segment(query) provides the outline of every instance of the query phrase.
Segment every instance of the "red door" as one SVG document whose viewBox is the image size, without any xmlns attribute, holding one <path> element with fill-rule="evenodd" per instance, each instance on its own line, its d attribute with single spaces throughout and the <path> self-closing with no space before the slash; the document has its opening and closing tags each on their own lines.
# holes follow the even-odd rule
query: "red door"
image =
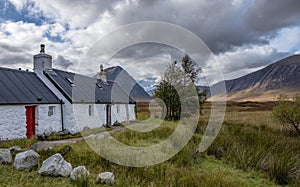
<svg viewBox="0 0 300 187">
<path fill-rule="evenodd" d="M 26 133 L 27 139 L 32 138 L 36 137 L 35 136 L 35 106 L 28 106 L 24 107 L 26 108 L 26 129 L 27 129 Z"/>
</svg>

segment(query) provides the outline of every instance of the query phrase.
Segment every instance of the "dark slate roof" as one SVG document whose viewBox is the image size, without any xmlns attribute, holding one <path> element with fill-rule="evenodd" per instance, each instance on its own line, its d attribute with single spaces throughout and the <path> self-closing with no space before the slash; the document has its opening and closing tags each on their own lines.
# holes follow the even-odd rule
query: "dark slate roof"
<svg viewBox="0 0 300 187">
<path fill-rule="evenodd" d="M 131 98 L 136 101 L 148 101 L 152 99 L 152 97 L 137 83 L 133 77 L 129 75 L 127 71 L 125 71 L 122 67 L 118 66 L 114 67 L 108 68 L 104 70 L 106 72 L 107 80 L 114 81 L 118 83 L 125 91 L 125 92 L 129 94 Z"/>
<path fill-rule="evenodd" d="M 55 95 L 37 76 L 34 72 L 29 72 L 20 70 L 16 70 L 5 68 L 0 68 L 0 105 L 19 104 L 59 104 L 60 101 Z M 39 96 L 43 100 L 38 101 Z"/>
<path fill-rule="evenodd" d="M 97 80 L 97 79 L 82 75 L 60 70 L 54 69 L 51 71 L 43 72 L 48 78 L 61 92 L 71 103 L 134 103 L 134 102 L 117 83 L 110 81 L 106 83 L 101 80 Z"/>
</svg>

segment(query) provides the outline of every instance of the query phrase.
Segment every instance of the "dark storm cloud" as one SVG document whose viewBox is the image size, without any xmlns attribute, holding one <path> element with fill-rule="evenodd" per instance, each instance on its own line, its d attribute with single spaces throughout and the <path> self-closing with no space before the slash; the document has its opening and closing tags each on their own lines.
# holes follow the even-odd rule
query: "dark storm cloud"
<svg viewBox="0 0 300 187">
<path fill-rule="evenodd" d="M 263 33 L 271 32 L 279 28 L 291 26 L 298 25 L 300 24 L 299 20 L 300 20 L 300 0 L 254 0 L 252 4 L 247 11 L 245 16 L 245 20 L 248 24 L 248 27 L 256 30 Z"/>
<path fill-rule="evenodd" d="M 129 58 L 136 59 L 149 58 L 154 57 L 158 55 L 164 55 L 162 54 L 170 55 L 171 59 L 174 60 L 182 59 L 184 55 L 184 53 L 179 50 L 169 46 L 162 44 L 160 44 L 148 42 L 146 43 L 136 44 L 126 48 L 118 52 L 114 57 L 115 58 Z"/>
<path fill-rule="evenodd" d="M 286 26 L 290 26 L 299 24 L 299 17 L 300 11 L 298 7 L 300 1 L 294 0 L 283 1 L 279 0 L 272 1 L 260 0 L 253 1 L 247 0 L 237 4 L 235 0 L 227 1 L 220 0 L 212 1 L 173 1 L 169 0 L 150 2 L 143 0 L 136 4 L 129 6 L 117 15 L 115 19 L 120 24 L 125 24 L 137 21 L 144 21 L 148 20 L 169 22 L 180 25 L 193 32 L 205 41 L 205 42 L 213 52 L 217 54 L 231 50 L 235 47 L 247 45 L 257 45 L 268 44 L 270 38 L 275 37 L 278 30 Z M 249 11 L 247 9 L 249 5 Z"/>
</svg>

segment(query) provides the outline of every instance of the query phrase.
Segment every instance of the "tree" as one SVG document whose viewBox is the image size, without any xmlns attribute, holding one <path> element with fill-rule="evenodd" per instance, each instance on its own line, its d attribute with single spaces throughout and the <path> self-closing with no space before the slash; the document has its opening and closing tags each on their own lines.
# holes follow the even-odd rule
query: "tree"
<svg viewBox="0 0 300 187">
<path fill-rule="evenodd" d="M 182 67 L 185 73 L 189 76 L 193 83 L 197 82 L 199 73 L 201 72 L 201 68 L 197 67 L 197 64 L 194 63 L 188 55 L 185 55 L 182 60 Z"/>
<path fill-rule="evenodd" d="M 197 66 L 197 64 L 193 62 L 191 58 L 186 54 L 183 58 L 182 61 L 182 66 L 183 70 L 189 77 L 191 81 L 195 84 L 199 79 L 199 75 L 202 71 L 202 69 L 201 68 Z M 199 104 L 200 106 L 200 111 L 202 115 L 203 104 L 205 103 L 205 102 L 207 98 L 208 89 L 207 91 L 206 89 L 202 91 L 198 88 L 200 87 L 196 87 L 198 95 Z"/>
<path fill-rule="evenodd" d="M 288 96 L 283 94 L 281 94 L 277 99 L 278 104 L 273 108 L 272 113 L 273 118 L 279 121 L 281 124 L 287 126 L 285 125 L 291 126 L 297 131 L 298 135 L 300 135 L 300 131 L 299 127 L 300 121 L 300 97 L 298 94 L 291 100 L 289 100 Z"/>
<path fill-rule="evenodd" d="M 166 110 L 165 112 L 167 120 L 178 120 L 182 116 L 188 116 L 194 113 L 199 110 L 199 106 L 200 104 L 200 111 L 202 108 L 202 106 L 206 98 L 206 92 L 200 92 L 198 88 L 195 85 L 200 69 L 196 69 L 195 65 L 190 59 L 187 55 L 183 58 L 183 62 L 181 66 L 182 67 L 178 66 L 177 61 L 175 61 L 169 64 L 166 70 L 162 76 L 162 78 L 158 85 L 154 96 L 163 100 L 166 106 Z M 197 104 L 196 101 L 200 101 L 198 106 Z"/>
</svg>

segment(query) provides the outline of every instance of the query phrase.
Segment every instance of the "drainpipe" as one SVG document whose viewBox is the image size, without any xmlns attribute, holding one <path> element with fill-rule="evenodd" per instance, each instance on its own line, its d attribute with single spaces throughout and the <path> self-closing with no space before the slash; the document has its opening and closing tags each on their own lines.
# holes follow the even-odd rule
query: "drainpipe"
<svg viewBox="0 0 300 187">
<path fill-rule="evenodd" d="M 64 128 L 64 123 L 63 116 L 64 116 L 63 113 L 64 115 L 63 110 L 63 105 L 64 103 L 62 99 L 60 100 L 61 112 L 61 117 L 62 131 L 66 130 Z"/>
</svg>

